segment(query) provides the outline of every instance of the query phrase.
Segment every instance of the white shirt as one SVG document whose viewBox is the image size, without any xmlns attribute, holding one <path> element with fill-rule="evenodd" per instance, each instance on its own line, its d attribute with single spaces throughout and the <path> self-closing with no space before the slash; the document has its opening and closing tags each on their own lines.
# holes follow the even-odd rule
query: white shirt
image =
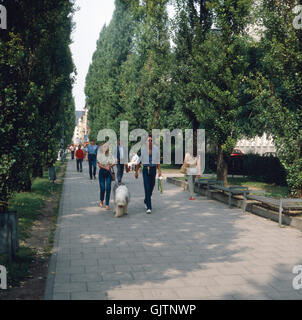
<svg viewBox="0 0 302 320">
<path fill-rule="evenodd" d="M 140 160 L 139 156 L 137 154 L 133 155 L 133 156 L 131 160 L 131 163 L 134 164 L 138 164 Z"/>
<path fill-rule="evenodd" d="M 115 163 L 116 162 L 114 157 L 113 157 L 110 153 L 107 157 L 104 152 L 99 148 L 98 150 L 97 157 L 97 162 L 102 164 L 102 165 L 106 167 Z"/>
<path fill-rule="evenodd" d="M 188 167 L 187 168 L 187 175 L 200 175 L 200 156 L 194 157 L 189 153 L 186 153 L 185 160 L 185 162 L 190 166 Z"/>
</svg>

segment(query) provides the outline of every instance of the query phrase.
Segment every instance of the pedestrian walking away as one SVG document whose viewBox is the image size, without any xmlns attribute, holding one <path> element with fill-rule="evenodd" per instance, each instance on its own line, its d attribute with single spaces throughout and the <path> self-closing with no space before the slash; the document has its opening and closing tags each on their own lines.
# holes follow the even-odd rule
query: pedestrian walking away
<svg viewBox="0 0 302 320">
<path fill-rule="evenodd" d="M 155 146 L 152 145 L 152 136 L 148 136 L 148 147 L 142 147 L 141 152 L 141 161 L 136 167 L 136 171 L 135 176 L 137 180 L 138 176 L 138 171 L 142 163 L 144 169 L 142 170 L 144 186 L 145 196 L 144 202 L 146 207 L 146 213 L 151 215 L 152 209 L 152 204 L 151 200 L 156 180 L 157 168 L 158 170 L 158 176 L 161 177 L 160 160 L 160 156 L 159 149 Z"/>
<path fill-rule="evenodd" d="M 89 171 L 90 179 L 92 180 L 93 178 L 96 179 L 96 161 L 97 157 L 98 147 L 95 143 L 95 140 L 92 139 L 90 144 L 89 144 L 87 148 L 86 159 L 89 163 Z"/>
<path fill-rule="evenodd" d="M 100 196 L 100 204 L 99 202 L 100 207 L 103 207 L 104 201 L 105 200 L 105 204 L 106 210 L 110 210 L 109 206 L 111 190 L 112 176 L 113 167 L 115 166 L 116 160 L 113 156 L 114 155 L 109 154 L 109 145 L 105 143 L 105 144 L 98 149 L 97 160 L 99 169 L 99 174 Z M 106 198 L 105 199 L 105 194 L 106 194 Z"/>
<path fill-rule="evenodd" d="M 75 154 L 76 158 L 76 164 L 78 173 L 79 171 L 82 172 L 82 163 L 84 159 L 84 153 L 82 149 L 81 145 L 79 145 L 77 150 Z"/>
<path fill-rule="evenodd" d="M 120 140 L 118 141 L 117 152 L 117 165 L 116 163 L 117 171 L 117 179 L 118 183 L 121 183 L 122 181 L 123 176 L 125 167 L 126 167 L 126 171 L 128 171 L 127 162 L 128 162 L 128 158 L 124 148 L 121 144 Z"/>
<path fill-rule="evenodd" d="M 75 150 L 74 146 L 72 144 L 70 147 L 71 155 L 71 159 L 74 160 Z"/>
</svg>

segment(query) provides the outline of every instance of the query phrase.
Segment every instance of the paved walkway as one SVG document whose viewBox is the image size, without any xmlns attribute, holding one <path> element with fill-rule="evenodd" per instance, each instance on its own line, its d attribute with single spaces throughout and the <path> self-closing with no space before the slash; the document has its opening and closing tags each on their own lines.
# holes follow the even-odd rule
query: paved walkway
<svg viewBox="0 0 302 320">
<path fill-rule="evenodd" d="M 86 161 L 83 173 L 76 173 L 75 162 L 70 160 L 68 164 L 60 210 L 54 250 L 50 266 L 45 299 L 227 299 L 302 299 L 302 290 L 293 290 L 292 281 L 295 276 L 292 272 L 294 266 L 302 263 L 302 233 L 294 228 L 279 228 L 278 224 L 260 217 L 242 211 L 236 208 L 230 209 L 224 204 L 215 201 L 199 198 L 195 201 L 188 201 L 188 194 L 176 186 L 164 183 L 165 191 L 161 195 L 156 189 L 153 199 L 153 211 L 151 215 L 146 215 L 143 203 L 143 190 L 142 175 L 136 181 L 132 174 L 126 174 L 124 181 L 130 188 L 132 198 L 129 208 L 129 215 L 119 219 L 113 218 L 112 211 L 108 212 L 98 207 L 99 191 L 98 180 L 89 181 Z"/>
</svg>

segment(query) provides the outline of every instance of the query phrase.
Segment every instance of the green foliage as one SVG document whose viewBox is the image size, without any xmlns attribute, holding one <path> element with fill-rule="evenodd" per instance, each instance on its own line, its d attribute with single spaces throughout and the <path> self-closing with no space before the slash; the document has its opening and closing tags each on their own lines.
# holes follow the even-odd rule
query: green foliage
<svg viewBox="0 0 302 320">
<path fill-rule="evenodd" d="M 104 26 L 100 34 L 97 44 L 97 49 L 93 56 L 92 64 L 90 66 L 87 76 L 85 89 L 89 111 L 88 115 L 90 123 L 90 138 L 96 139 L 99 130 L 105 128 L 110 128 L 119 131 L 119 125 L 120 115 L 122 111 L 122 107 L 120 103 L 121 85 L 120 78 L 121 70 L 121 66 L 127 58 L 132 45 L 133 27 L 133 21 L 126 1 L 116 0 L 116 8 L 109 26 Z"/>
<path fill-rule="evenodd" d="M 161 128 L 165 127 L 167 114 L 171 108 L 170 73 L 170 47 L 168 29 L 168 18 L 166 8 L 167 0 L 158 0 L 154 1 L 146 1 L 145 5 L 142 9 L 142 18 L 137 27 L 134 44 L 134 59 L 130 60 L 134 64 L 133 67 L 137 76 L 138 82 L 130 72 L 130 79 L 135 80 L 131 84 L 135 89 L 138 94 L 135 101 L 131 99 L 129 104 L 127 97 L 129 81 L 127 81 L 129 74 L 127 71 L 122 75 L 125 79 L 126 112 L 129 116 L 132 112 L 135 116 L 140 113 L 139 120 L 136 124 L 135 128 L 143 128 L 149 132 L 155 128 Z"/>
<path fill-rule="evenodd" d="M 101 32 L 95 54 L 86 79 L 86 91 L 91 131 L 91 137 L 96 138 L 99 129 L 110 128 L 119 133 L 119 122 L 126 119 L 129 123 L 130 130 L 136 128 L 143 128 L 149 131 L 153 128 L 161 128 L 165 125 L 166 112 L 171 106 L 171 100 L 169 76 L 169 53 L 168 19 L 166 9 L 167 0 L 146 1 L 143 6 L 139 6 L 135 1 L 124 1 L 116 0 L 116 7 L 112 20 L 108 26 L 104 26 Z"/>
<path fill-rule="evenodd" d="M 47 0 L 27 2 L 23 1 L 10 0 L 4 2 L 8 12 L 14 12 L 10 15 L 9 24 L 9 32 L 0 32 L 0 135 L 1 139 L 0 152 L 0 212 L 7 208 L 7 201 L 15 191 L 28 191 L 31 187 L 31 176 L 41 175 L 43 165 L 52 165 L 55 161 L 61 137 L 65 135 L 67 144 L 71 139 L 74 126 L 74 104 L 71 92 L 73 80 L 71 76 L 74 71 L 69 45 L 72 28 L 71 15 L 73 11 L 73 2 L 69 0 L 60 0 L 55 2 Z"/>
<path fill-rule="evenodd" d="M 265 0 L 255 3 L 251 0 L 188 0 L 172 0 L 177 14 L 171 22 L 174 46 L 170 49 L 169 36 L 169 23 L 166 10 L 167 0 L 146 1 L 130 0 L 124 1 L 116 0 L 116 9 L 110 24 L 103 27 L 86 81 L 86 91 L 92 137 L 96 138 L 98 131 L 103 128 L 111 128 L 118 132 L 120 120 L 129 120 L 130 129 L 143 128 L 149 131 L 153 128 L 204 128 L 209 142 L 217 145 L 219 155 L 217 163 L 218 175 L 226 181 L 229 155 L 239 138 L 261 136 L 264 132 L 272 134 L 277 148 L 280 161 L 287 174 L 287 182 L 292 195 L 302 195 L 301 165 L 302 145 L 301 121 L 302 117 L 301 99 L 302 87 L 301 66 L 302 62 L 301 45 L 302 33 L 292 27 L 294 0 Z M 264 35 L 258 43 L 246 33 L 254 22 L 265 27 Z"/>
<path fill-rule="evenodd" d="M 34 179 L 32 186 L 31 192 L 16 193 L 13 197 L 9 202 L 9 211 L 17 211 L 19 216 L 19 234 L 20 240 L 25 240 L 29 236 L 30 228 L 32 224 L 40 215 L 40 211 L 43 207 L 45 203 L 43 202 L 54 192 L 58 192 L 61 187 L 59 184 L 53 184 L 49 182 L 48 178 L 48 174 L 49 173 L 45 172 L 43 178 L 38 178 Z M 56 163 L 57 171 L 59 168 Z"/>
<path fill-rule="evenodd" d="M 176 13 L 176 17 L 172 23 L 173 35 L 173 39 L 175 46 L 173 53 L 173 62 L 171 70 L 172 76 L 172 85 L 174 105 L 173 110 L 169 117 L 169 128 L 192 128 L 196 130 L 202 126 L 196 113 L 193 110 L 192 103 L 195 98 L 193 90 L 194 86 L 192 82 L 192 78 L 196 67 L 195 62 L 196 54 L 199 55 L 197 47 L 203 42 L 212 25 L 213 19 L 211 11 L 207 7 L 209 1 L 192 1 L 178 0 L 175 5 Z M 199 5 L 199 12 L 195 9 Z"/>
<path fill-rule="evenodd" d="M 18 286 L 22 280 L 23 280 L 30 275 L 29 273 L 30 267 L 32 263 L 34 252 L 29 248 L 24 247 L 20 247 L 16 257 L 13 263 L 9 265 L 6 264 L 8 259 L 7 255 L 1 255 L 0 258 L 0 265 L 8 265 L 7 266 L 7 270 L 8 272 L 7 277 L 8 285 L 11 286 Z"/>
<path fill-rule="evenodd" d="M 210 32 L 205 40 L 197 49 L 195 63 L 194 83 L 196 83 L 195 101 L 193 107 L 198 114 L 201 122 L 214 142 L 223 146 L 223 150 L 227 155 L 242 133 L 242 118 L 241 116 L 246 104 L 244 90 L 244 79 L 249 73 L 250 68 L 249 55 L 249 49 L 250 43 L 245 35 L 244 29 L 251 1 L 248 0 L 239 2 L 237 7 L 236 1 L 227 1 L 221 7 L 218 1 L 211 2 L 210 6 L 214 9 L 216 18 L 215 22 L 220 31 Z"/>
<path fill-rule="evenodd" d="M 176 48 L 174 52 L 173 91 L 175 102 L 175 120 L 173 124 L 178 124 L 195 129 L 204 128 L 208 139 L 213 143 L 217 145 L 220 155 L 217 166 L 219 178 L 227 181 L 227 158 L 239 138 L 243 135 L 255 134 L 254 126 L 246 126 L 259 111 L 251 110 L 251 104 L 255 98 L 248 93 L 250 75 L 253 69 L 253 42 L 246 36 L 246 28 L 251 16 L 252 0 L 234 1 L 230 0 L 222 2 L 214 0 L 204 1 L 179 1 L 177 1 L 177 16 L 174 28 Z M 214 22 L 217 28 L 211 28 Z"/>
<path fill-rule="evenodd" d="M 296 1 L 278 1 L 277 6 L 274 1 L 268 0 L 264 0 L 260 7 L 260 17 L 262 18 L 265 29 L 264 36 L 260 44 L 263 54 L 261 59 L 263 76 L 258 86 L 262 88 L 260 96 L 264 107 L 264 115 L 267 122 L 266 125 L 269 131 L 273 134 L 279 157 L 287 173 L 287 182 L 292 196 L 302 196 L 302 130 L 301 126 L 302 120 L 302 71 L 301 67 L 302 61 L 302 36 L 301 31 L 293 28 L 292 23 L 294 17 L 291 9 L 296 5 Z"/>
<path fill-rule="evenodd" d="M 38 178 L 34 179 L 31 192 L 27 192 L 15 194 L 9 202 L 9 211 L 18 211 L 19 218 L 18 222 L 19 238 L 21 241 L 25 241 L 30 235 L 31 228 L 33 224 L 39 217 L 47 199 L 52 195 L 56 194 L 61 195 L 62 183 L 58 184 L 50 184 L 48 178 L 48 173 L 44 172 L 43 178 Z M 0 265 L 4 265 L 7 266 L 8 274 L 8 284 L 12 286 L 18 286 L 23 280 L 29 276 L 29 271 L 36 254 L 32 249 L 21 245 L 17 253 L 15 260 L 9 265 L 7 264 L 8 258 L 7 254 L 0 254 Z M 55 166 L 58 174 L 61 169 L 62 162 L 56 162 Z M 59 198 L 58 196 L 56 212 L 54 214 L 54 224 L 56 219 L 59 203 Z M 50 253 L 50 247 L 46 249 L 46 254 Z M 55 228 L 52 228 L 52 236 L 53 234 Z"/>
</svg>

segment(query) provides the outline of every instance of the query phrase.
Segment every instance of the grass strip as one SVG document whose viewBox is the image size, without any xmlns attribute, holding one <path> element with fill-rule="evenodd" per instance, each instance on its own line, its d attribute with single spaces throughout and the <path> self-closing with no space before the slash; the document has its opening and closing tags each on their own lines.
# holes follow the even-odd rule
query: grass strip
<svg viewBox="0 0 302 320">
<path fill-rule="evenodd" d="M 47 199 L 56 199 L 57 205 L 54 210 L 53 225 L 49 239 L 49 244 L 45 253 L 46 255 L 50 254 L 52 247 L 59 207 L 60 200 L 64 178 L 66 167 L 62 162 L 58 161 L 55 165 L 57 174 L 61 174 L 61 170 L 64 170 L 62 174 L 62 178 L 59 183 L 51 183 L 48 178 L 48 173 L 47 169 L 43 174 L 43 177 L 34 179 L 32 183 L 32 188 L 31 192 L 16 193 L 9 203 L 9 211 L 17 211 L 19 218 L 18 222 L 19 234 L 19 241 L 20 245 L 15 260 L 9 265 L 7 264 L 8 258 L 7 254 L 0 255 L 0 265 L 4 265 L 7 266 L 8 276 L 8 286 L 17 286 L 22 284 L 22 280 L 26 279 L 29 275 L 30 268 L 36 253 L 30 248 L 26 247 L 25 242 L 31 235 L 31 229 L 35 221 L 38 220 L 41 215 Z"/>
</svg>

